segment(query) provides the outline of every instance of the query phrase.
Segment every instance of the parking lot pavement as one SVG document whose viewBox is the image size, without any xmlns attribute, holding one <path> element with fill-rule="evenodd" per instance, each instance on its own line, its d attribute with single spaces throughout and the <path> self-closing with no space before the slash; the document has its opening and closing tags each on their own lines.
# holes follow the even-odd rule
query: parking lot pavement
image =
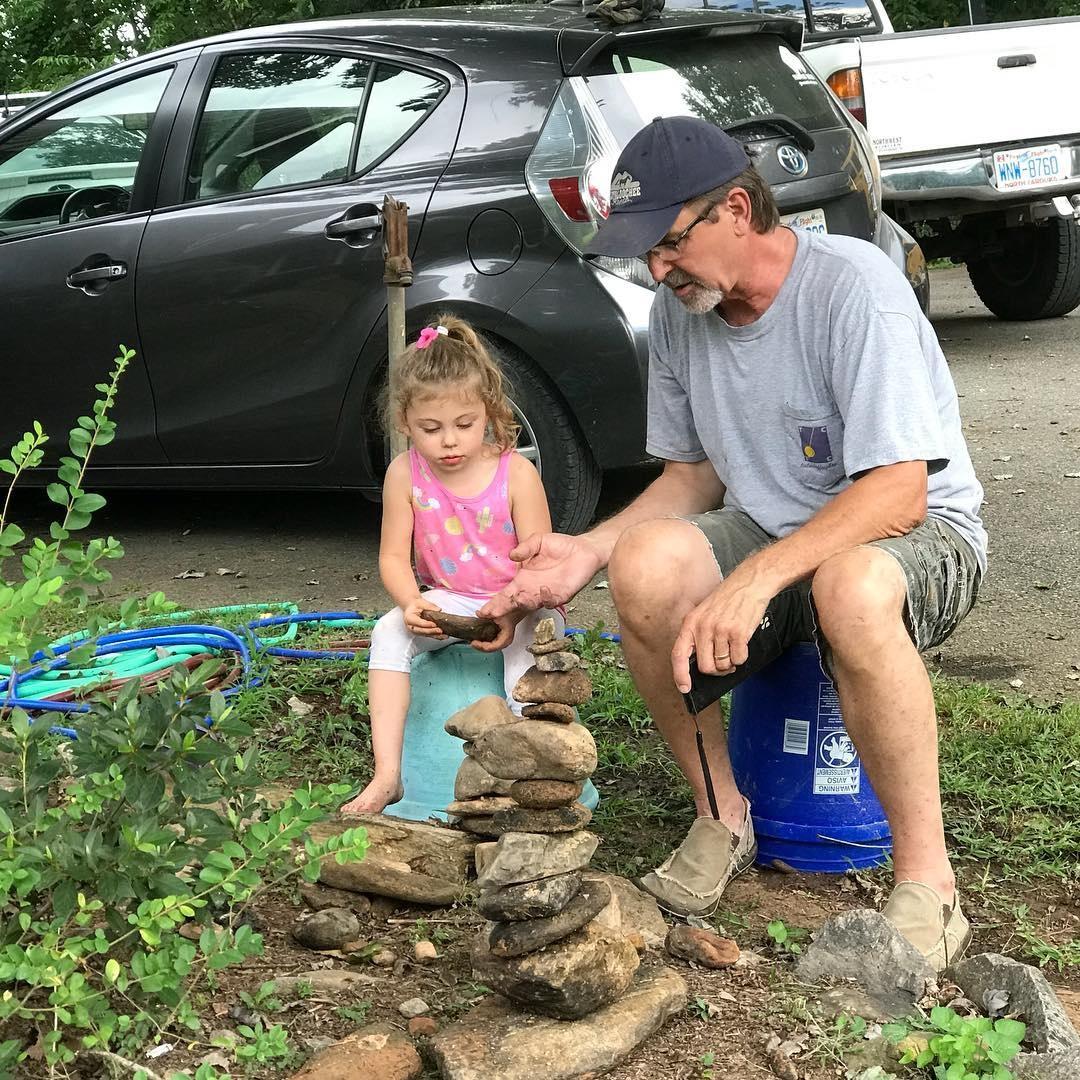
<svg viewBox="0 0 1080 1080">
<path fill-rule="evenodd" d="M 1080 476 L 1080 441 L 1080 315 L 1037 323 L 1003 323 L 992 318 L 977 300 L 961 268 L 933 272 L 932 317 L 957 383 L 968 442 L 987 495 L 985 516 L 991 535 L 991 567 L 975 609 L 953 638 L 930 658 L 946 672 L 1000 683 L 1023 679 L 1023 691 L 1043 697 L 1080 696 L 1080 638 Z M 123 542 L 128 555 L 115 566 L 109 596 L 161 589 L 185 607 L 291 599 L 308 610 L 384 611 L 389 601 L 377 577 L 378 507 L 357 495 L 140 493 L 115 492 L 95 523 L 94 532 L 111 532 Z M 590 586 L 570 605 L 570 624 L 590 626 L 599 620 L 615 625 L 608 591 Z M 600 511 L 610 514 L 642 487 L 651 474 L 644 470 L 608 479 Z M 48 505 L 41 496 L 23 497 L 20 521 L 34 529 L 47 528 Z"/>
</svg>

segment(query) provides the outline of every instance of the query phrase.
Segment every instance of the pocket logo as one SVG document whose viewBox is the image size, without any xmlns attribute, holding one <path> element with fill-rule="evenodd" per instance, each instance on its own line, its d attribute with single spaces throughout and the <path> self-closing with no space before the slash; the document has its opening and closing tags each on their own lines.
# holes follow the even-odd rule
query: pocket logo
<svg viewBox="0 0 1080 1080">
<path fill-rule="evenodd" d="M 811 464 L 820 465 L 831 464 L 833 460 L 833 454 L 826 426 L 807 426 L 799 425 L 799 433 L 804 461 Z"/>
</svg>

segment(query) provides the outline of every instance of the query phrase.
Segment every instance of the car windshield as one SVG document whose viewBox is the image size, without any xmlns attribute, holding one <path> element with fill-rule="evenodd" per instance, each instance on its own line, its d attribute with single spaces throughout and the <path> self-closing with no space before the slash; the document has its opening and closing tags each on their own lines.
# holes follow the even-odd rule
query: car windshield
<svg viewBox="0 0 1080 1080">
<path fill-rule="evenodd" d="M 826 90 L 799 55 L 773 34 L 716 37 L 690 42 L 635 41 L 598 57 L 584 80 L 619 145 L 625 145 L 636 131 L 657 116 L 694 115 L 722 127 L 768 114 L 782 114 L 811 130 L 837 126 L 839 119 Z"/>
</svg>

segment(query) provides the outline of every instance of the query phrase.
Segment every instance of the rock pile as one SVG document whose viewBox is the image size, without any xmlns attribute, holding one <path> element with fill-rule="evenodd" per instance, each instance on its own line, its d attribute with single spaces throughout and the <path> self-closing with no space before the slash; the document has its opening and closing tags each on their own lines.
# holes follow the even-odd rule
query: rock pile
<svg viewBox="0 0 1080 1080">
<path fill-rule="evenodd" d="M 519 719 L 500 697 L 486 697 L 449 718 L 445 730 L 465 741 L 466 756 L 455 785 L 456 801 L 447 808 L 466 831 L 498 840 L 476 846 L 480 912 L 490 921 L 473 946 L 472 961 L 476 977 L 513 1001 L 538 1013 L 561 1019 L 578 1019 L 616 1000 L 629 986 L 639 963 L 637 951 L 623 933 L 609 927 L 601 916 L 612 900 L 612 889 L 602 878 L 584 876 L 598 839 L 586 830 L 592 813 L 578 801 L 584 782 L 597 767 L 596 747 L 590 732 L 577 721 L 574 708 L 591 696 L 591 683 L 578 658 L 555 633 L 552 619 L 540 621 L 531 651 L 537 661 L 514 686 L 514 698 L 527 703 Z"/>
</svg>

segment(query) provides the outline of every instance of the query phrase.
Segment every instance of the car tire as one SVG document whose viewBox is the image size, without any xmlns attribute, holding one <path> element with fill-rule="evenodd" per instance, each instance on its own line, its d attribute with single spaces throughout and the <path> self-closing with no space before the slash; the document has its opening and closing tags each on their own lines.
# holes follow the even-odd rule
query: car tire
<svg viewBox="0 0 1080 1080">
<path fill-rule="evenodd" d="M 1004 230 L 1004 250 L 992 256 L 968 261 L 969 278 L 980 300 L 995 315 L 1004 320 L 1025 321 L 1063 316 L 1080 306 L 1080 226 L 1073 218 L 1058 218 L 1039 225 L 1032 224 Z"/>
<path fill-rule="evenodd" d="M 600 493 L 601 472 L 565 403 L 530 361 L 507 348 L 498 348 L 500 362 L 509 384 L 509 395 L 522 430 L 518 445 L 539 469 L 547 494 L 553 525 L 556 531 L 573 534 L 583 531 L 592 520 Z"/>
</svg>

